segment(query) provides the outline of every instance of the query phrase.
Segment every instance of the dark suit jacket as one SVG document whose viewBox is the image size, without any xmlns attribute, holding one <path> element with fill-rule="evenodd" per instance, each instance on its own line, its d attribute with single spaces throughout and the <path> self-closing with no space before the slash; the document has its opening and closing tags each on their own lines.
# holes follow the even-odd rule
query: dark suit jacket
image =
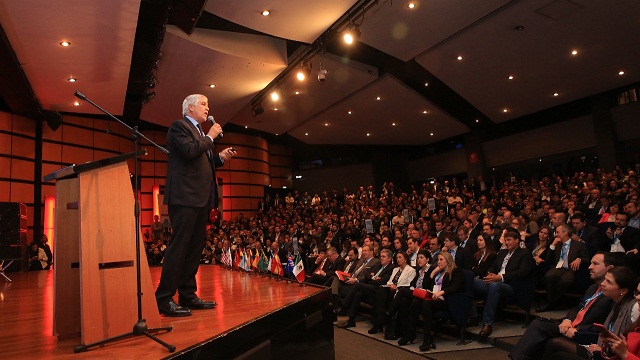
<svg viewBox="0 0 640 360">
<path fill-rule="evenodd" d="M 373 272 L 374 273 L 380 269 L 381 265 L 380 260 L 376 258 L 372 258 L 357 275 L 356 278 L 359 282 L 365 282 L 366 276 Z M 365 259 L 361 257 L 356 265 L 354 272 L 364 263 Z"/>
<path fill-rule="evenodd" d="M 429 266 L 425 272 L 423 279 L 422 287 L 420 288 L 426 289 L 430 289 L 428 288 L 429 284 L 429 280 L 430 274 L 433 270 L 434 269 L 434 265 L 429 265 Z M 417 287 L 417 283 L 419 276 L 420 269 L 416 269 L 416 274 L 410 285 L 410 287 L 416 288 Z"/>
<path fill-rule="evenodd" d="M 395 266 L 390 262 L 382 271 L 378 276 L 380 278 L 372 281 L 371 271 L 365 275 L 365 281 L 363 282 L 376 286 L 380 286 L 386 284 L 389 280 Z M 377 270 L 374 273 L 374 275 L 379 271 L 382 265 L 380 263 Z"/>
<path fill-rule="evenodd" d="M 441 291 L 442 289 L 445 293 L 444 297 L 446 298 L 447 294 L 450 295 L 460 292 L 462 290 L 464 283 L 464 275 L 462 270 L 456 267 L 452 272 L 451 278 L 445 273 L 443 278 Z M 432 289 L 435 283 L 435 278 L 431 278 L 429 275 L 428 280 L 429 285 L 424 288 Z"/>
<path fill-rule="evenodd" d="M 597 227 L 588 225 L 582 230 L 581 236 L 579 236 L 586 246 L 589 254 L 591 256 L 595 255 L 596 252 L 601 251 L 610 251 L 610 246 Z"/>
<path fill-rule="evenodd" d="M 513 253 L 509 260 L 505 269 L 505 273 L 503 276 L 504 282 L 509 284 L 515 281 L 528 278 L 531 275 L 534 261 L 529 250 L 518 247 Z M 495 261 L 488 271 L 491 273 L 498 274 L 501 268 L 503 262 L 508 253 L 507 249 L 499 250 Z"/>
<path fill-rule="evenodd" d="M 568 258 L 569 264 L 578 258 L 582 259 L 581 262 L 581 266 L 590 261 L 589 256 L 584 242 L 572 241 L 569 247 Z M 550 268 L 554 268 L 560 259 L 563 243 L 559 243 L 561 244 L 556 245 L 554 250 L 548 249 L 546 260 Z"/>
<path fill-rule="evenodd" d="M 472 267 L 474 262 L 473 261 L 473 255 L 466 249 L 459 246 L 458 246 L 456 250 L 455 258 L 455 262 L 457 266 L 463 269 L 471 270 Z"/>
<path fill-rule="evenodd" d="M 602 324 L 606 319 L 614 303 L 611 299 L 603 295 L 601 295 L 589 309 L 586 313 L 578 328 L 579 331 L 597 331 L 591 324 L 596 323 Z M 596 291 L 599 285 L 600 284 L 592 284 L 585 293 L 581 303 L 582 304 L 584 300 L 590 298 Z M 581 308 L 581 304 L 568 312 L 565 318 L 573 321 L 576 317 Z"/>
<path fill-rule="evenodd" d="M 640 249 L 640 230 L 630 226 L 624 228 L 622 235 L 618 238 L 620 239 L 620 243 L 625 250 L 628 251 L 634 249 Z"/>
<path fill-rule="evenodd" d="M 338 256 L 336 260 L 330 264 L 329 268 L 326 271 L 325 269 L 326 277 L 329 277 L 334 276 L 336 271 L 342 271 L 344 268 L 346 264 L 346 260 L 340 256 Z"/>
<path fill-rule="evenodd" d="M 476 262 L 472 269 L 473 272 L 476 277 L 482 278 L 487 275 L 489 269 L 493 264 L 494 263 L 497 256 L 496 252 L 491 254 L 487 255 L 486 255 L 484 259 L 480 262 Z"/>
<path fill-rule="evenodd" d="M 215 167 L 221 166 L 222 162 L 217 154 L 213 152 L 214 144 L 209 137 L 201 137 L 197 128 L 192 124 L 190 120 L 185 117 L 173 122 L 167 134 L 168 160 L 168 165 L 165 189 L 164 204 L 197 207 L 202 207 L 212 204 L 217 208 L 218 198 L 215 171 Z M 209 158 L 206 151 L 211 151 L 213 165 Z M 210 191 L 209 197 L 202 195 Z"/>
</svg>

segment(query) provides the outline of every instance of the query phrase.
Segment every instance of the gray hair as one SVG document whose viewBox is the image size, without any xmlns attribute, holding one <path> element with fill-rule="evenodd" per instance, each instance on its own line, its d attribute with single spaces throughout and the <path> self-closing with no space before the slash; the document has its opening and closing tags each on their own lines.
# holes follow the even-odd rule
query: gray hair
<svg viewBox="0 0 640 360">
<path fill-rule="evenodd" d="M 200 98 L 205 96 L 201 94 L 193 94 L 188 96 L 184 99 L 184 100 L 182 104 L 182 115 L 185 116 L 188 114 L 189 110 L 189 106 L 195 106 Z"/>
</svg>

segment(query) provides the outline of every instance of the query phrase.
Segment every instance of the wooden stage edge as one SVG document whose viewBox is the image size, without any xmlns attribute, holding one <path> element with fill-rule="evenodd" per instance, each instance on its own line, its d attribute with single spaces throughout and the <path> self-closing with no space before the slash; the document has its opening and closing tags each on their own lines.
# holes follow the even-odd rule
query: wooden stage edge
<svg viewBox="0 0 640 360">
<path fill-rule="evenodd" d="M 0 359 L 38 358 L 43 359 L 246 359 L 276 359 L 298 355 L 306 359 L 335 359 L 332 316 L 330 303 L 331 289 L 309 285 L 301 287 L 297 282 L 282 280 L 225 269 L 218 266 L 202 265 L 198 273 L 198 295 L 206 300 L 215 300 L 219 305 L 213 310 L 194 311 L 192 316 L 180 318 L 161 317 L 162 326 L 173 326 L 173 331 L 157 333 L 158 338 L 178 348 L 173 354 L 156 342 L 143 336 L 135 336 L 76 354 L 72 351 L 80 342 L 80 337 L 59 339 L 53 335 L 53 271 L 10 273 L 11 283 L 0 280 Z M 155 289 L 162 269 L 155 267 L 150 270 Z M 136 307 L 136 298 L 130 300 L 130 306 Z M 132 328 L 138 319 L 131 319 Z"/>
</svg>

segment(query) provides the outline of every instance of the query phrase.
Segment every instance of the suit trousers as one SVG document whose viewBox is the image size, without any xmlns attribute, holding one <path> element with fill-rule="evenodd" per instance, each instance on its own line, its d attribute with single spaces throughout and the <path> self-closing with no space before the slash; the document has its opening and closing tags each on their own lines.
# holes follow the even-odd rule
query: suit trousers
<svg viewBox="0 0 640 360">
<path fill-rule="evenodd" d="M 512 285 L 500 282 L 485 283 L 482 279 L 474 279 L 473 287 L 474 291 L 486 299 L 483 315 L 483 322 L 487 325 L 493 325 L 495 318 L 495 314 L 501 298 L 515 295 Z"/>
<path fill-rule="evenodd" d="M 556 321 L 544 321 L 536 318 L 527 328 L 518 343 L 514 346 L 508 356 L 513 360 L 531 360 L 540 358 L 542 351 L 548 340 L 558 337 L 562 337 L 558 327 L 560 323 Z"/>
<path fill-rule="evenodd" d="M 545 275 L 545 285 L 547 293 L 547 298 L 550 304 L 556 303 L 560 298 L 560 297 L 566 293 L 571 285 L 575 282 L 576 278 L 575 272 L 572 270 L 564 268 L 552 268 L 547 271 Z"/>
<path fill-rule="evenodd" d="M 157 303 L 164 304 L 171 301 L 177 289 L 179 296 L 179 302 L 186 302 L 197 297 L 195 293 L 197 289 L 196 278 L 200 259 L 206 238 L 206 226 L 208 219 L 209 210 L 208 206 L 200 207 L 169 205 L 169 216 L 173 228 L 171 240 L 165 251 L 161 279 L 155 294 Z"/>
</svg>

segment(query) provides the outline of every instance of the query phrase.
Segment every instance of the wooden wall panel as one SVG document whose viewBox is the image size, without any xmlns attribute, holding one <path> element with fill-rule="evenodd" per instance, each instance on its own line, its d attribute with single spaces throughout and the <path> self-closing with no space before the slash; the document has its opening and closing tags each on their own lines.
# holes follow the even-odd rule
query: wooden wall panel
<svg viewBox="0 0 640 360">
<path fill-rule="evenodd" d="M 11 172 L 10 176 L 12 179 L 16 179 L 30 181 L 34 181 L 34 171 L 35 165 L 33 161 L 22 160 L 17 158 L 13 158 L 11 162 Z"/>
<path fill-rule="evenodd" d="M 262 174 L 250 173 L 250 177 L 251 179 L 250 183 L 255 184 L 259 184 L 264 186 L 268 186 L 270 183 L 270 177 L 271 176 Z"/>
<path fill-rule="evenodd" d="M 35 140 L 18 136 L 12 136 L 11 149 L 12 147 L 11 154 L 14 156 L 27 157 L 25 158 L 35 159 Z"/>
<path fill-rule="evenodd" d="M 62 156 L 62 145 L 48 142 L 44 141 L 43 144 L 43 161 L 61 162 Z"/>
<path fill-rule="evenodd" d="M 229 181 L 233 183 L 250 183 L 251 179 L 250 173 L 242 172 L 230 172 L 230 176 Z"/>
<path fill-rule="evenodd" d="M 28 184 L 17 182 L 12 182 L 10 192 L 10 200 L 8 201 L 14 202 L 33 203 L 33 195 L 34 193 L 33 184 Z"/>
<path fill-rule="evenodd" d="M 12 182 L 0 180 L 0 201 L 3 202 L 9 202 L 11 197 L 10 191 L 11 183 Z"/>
<path fill-rule="evenodd" d="M 119 137 L 111 133 L 107 134 L 106 132 L 102 132 L 94 131 L 93 134 L 93 147 L 101 149 L 117 149 L 119 142 Z"/>
<path fill-rule="evenodd" d="M 5 154 L 10 155 L 11 153 L 12 136 L 8 134 L 4 134 L 0 133 L 0 154 Z"/>
<path fill-rule="evenodd" d="M 53 130 L 45 123 L 44 125 L 43 123 L 43 139 L 46 141 L 58 141 L 58 142 L 62 141 L 62 132 L 60 128 L 56 129 L 55 131 Z"/>
<path fill-rule="evenodd" d="M 93 150 L 91 149 L 77 147 L 71 146 L 63 146 L 62 151 L 62 162 L 70 164 L 81 164 L 93 160 Z"/>
<path fill-rule="evenodd" d="M 89 147 L 93 147 L 93 131 L 88 129 L 80 128 L 64 124 L 62 127 L 62 142 L 66 143 L 86 146 Z"/>
<path fill-rule="evenodd" d="M 13 118 L 12 114 L 4 112 L 0 112 L 0 130 L 9 131 L 11 131 Z"/>
<path fill-rule="evenodd" d="M 154 174 L 155 176 L 159 176 L 166 177 L 167 168 L 167 164 L 165 159 L 165 162 L 156 162 L 152 163 L 154 167 Z"/>
<path fill-rule="evenodd" d="M 33 137 L 35 134 L 35 121 L 27 117 L 22 116 L 18 115 L 13 115 L 11 132 L 15 133 L 25 135 Z"/>
<path fill-rule="evenodd" d="M 11 174 L 11 161 L 12 159 L 8 157 L 4 157 L 0 156 L 0 170 L 0 178 L 10 178 Z"/>
</svg>

